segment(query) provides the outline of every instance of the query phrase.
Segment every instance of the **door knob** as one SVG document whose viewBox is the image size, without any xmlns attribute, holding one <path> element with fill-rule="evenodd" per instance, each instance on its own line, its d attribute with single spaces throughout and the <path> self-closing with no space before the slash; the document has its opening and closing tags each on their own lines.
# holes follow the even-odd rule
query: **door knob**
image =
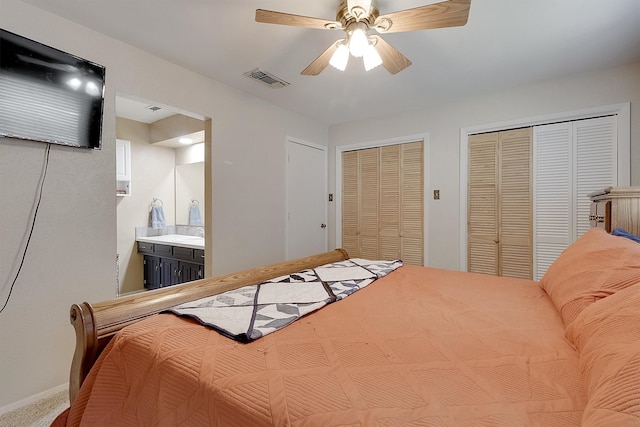
<svg viewBox="0 0 640 427">
<path fill-rule="evenodd" d="M 324 229 L 325 227 L 326 229 L 327 225 L 323 223 L 323 225 L 322 223 L 320 227 Z"/>
</svg>

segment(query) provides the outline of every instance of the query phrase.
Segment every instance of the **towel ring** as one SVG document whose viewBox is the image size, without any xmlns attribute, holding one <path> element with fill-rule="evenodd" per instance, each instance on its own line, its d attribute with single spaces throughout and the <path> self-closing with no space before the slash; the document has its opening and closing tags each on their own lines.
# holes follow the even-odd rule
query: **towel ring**
<svg viewBox="0 0 640 427">
<path fill-rule="evenodd" d="M 192 197 L 191 201 L 191 205 L 194 206 L 199 206 L 199 201 L 197 199 L 193 199 Z"/>
<path fill-rule="evenodd" d="M 162 200 L 155 198 L 153 198 L 152 205 L 152 206 L 157 207 L 162 207 L 163 205 L 163 204 Z M 160 204 L 157 204 L 158 203 Z"/>
</svg>

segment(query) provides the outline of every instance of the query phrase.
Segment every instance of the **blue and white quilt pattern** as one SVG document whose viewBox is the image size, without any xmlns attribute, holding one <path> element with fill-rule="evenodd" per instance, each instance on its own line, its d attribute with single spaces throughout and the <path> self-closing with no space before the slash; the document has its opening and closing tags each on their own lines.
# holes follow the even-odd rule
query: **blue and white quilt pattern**
<svg viewBox="0 0 640 427">
<path fill-rule="evenodd" d="M 402 266 L 402 260 L 386 261 L 374 261 L 355 258 L 325 265 L 269 280 L 256 285 L 247 286 L 177 306 L 167 311 L 178 315 L 195 318 L 201 323 L 214 329 L 228 337 L 241 342 L 250 342 L 290 324 L 301 317 L 327 305 L 346 297 Z"/>
</svg>

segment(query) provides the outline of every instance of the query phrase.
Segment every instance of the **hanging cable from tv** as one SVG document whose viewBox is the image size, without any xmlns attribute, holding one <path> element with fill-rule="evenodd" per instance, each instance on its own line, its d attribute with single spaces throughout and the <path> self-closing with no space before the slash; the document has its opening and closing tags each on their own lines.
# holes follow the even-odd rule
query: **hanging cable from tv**
<svg viewBox="0 0 640 427">
<path fill-rule="evenodd" d="M 47 173 L 48 168 L 51 144 L 47 142 L 47 147 L 45 151 L 45 157 L 42 171 L 33 210 L 33 216 L 28 235 L 22 254 L 20 263 L 16 273 L 10 285 L 9 292 L 3 305 L 0 309 L 0 314 L 4 311 L 10 300 L 13 290 L 18 279 L 25 261 L 31 238 L 33 234 L 40 205 L 42 198 L 43 188 Z"/>
</svg>

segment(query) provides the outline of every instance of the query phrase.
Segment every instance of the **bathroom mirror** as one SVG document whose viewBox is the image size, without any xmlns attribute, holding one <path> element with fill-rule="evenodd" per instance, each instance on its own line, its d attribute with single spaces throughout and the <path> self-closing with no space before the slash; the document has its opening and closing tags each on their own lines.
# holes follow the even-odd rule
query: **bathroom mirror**
<svg viewBox="0 0 640 427">
<path fill-rule="evenodd" d="M 177 225 L 191 225 L 189 219 L 190 208 L 192 203 L 198 205 L 200 216 L 204 221 L 204 161 L 190 164 L 176 165 L 175 170 L 175 216 Z"/>
</svg>

